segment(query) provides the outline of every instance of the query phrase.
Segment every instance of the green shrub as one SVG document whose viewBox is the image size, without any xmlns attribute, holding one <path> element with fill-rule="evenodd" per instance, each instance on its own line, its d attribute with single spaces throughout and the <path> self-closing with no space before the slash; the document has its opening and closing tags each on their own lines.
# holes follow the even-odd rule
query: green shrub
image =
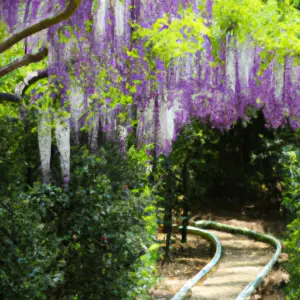
<svg viewBox="0 0 300 300">
<path fill-rule="evenodd" d="M 299 149 L 291 146 L 284 147 L 283 158 L 284 180 L 283 203 L 290 213 L 291 217 L 294 219 L 288 226 L 288 236 L 285 242 L 289 255 L 289 259 L 287 264 L 287 268 L 290 274 L 290 280 L 287 289 L 287 300 L 296 300 L 300 299 L 300 153 Z"/>
<path fill-rule="evenodd" d="M 300 299 L 300 212 L 298 212 L 296 219 L 292 223 L 288 225 L 289 235 L 288 233 L 288 238 L 285 243 L 289 252 L 289 258 L 287 266 L 289 272 L 291 277 L 287 289 L 287 300 L 296 300 Z"/>
<path fill-rule="evenodd" d="M 147 182 L 147 157 L 144 151 L 129 150 L 125 160 L 117 149 L 110 148 L 108 152 L 102 149 L 97 155 L 92 155 L 85 149 L 73 149 L 72 170 L 72 183 L 68 192 L 63 192 L 60 187 L 36 183 L 28 192 L 15 192 L 12 197 L 2 197 L 0 211 L 0 290 L 7 299 L 66 299 L 71 296 L 80 299 L 136 299 L 138 295 L 146 295 L 147 289 L 155 280 L 155 252 L 147 251 L 151 247 L 156 230 L 156 221 L 155 208 Z"/>
<path fill-rule="evenodd" d="M 0 112 L 0 196 L 9 192 L 10 188 L 13 184 L 19 183 L 23 184 L 26 169 L 25 166 L 24 143 L 23 139 L 22 134 L 24 134 L 24 128 L 20 121 L 9 117 L 1 117 L 1 109 Z"/>
</svg>

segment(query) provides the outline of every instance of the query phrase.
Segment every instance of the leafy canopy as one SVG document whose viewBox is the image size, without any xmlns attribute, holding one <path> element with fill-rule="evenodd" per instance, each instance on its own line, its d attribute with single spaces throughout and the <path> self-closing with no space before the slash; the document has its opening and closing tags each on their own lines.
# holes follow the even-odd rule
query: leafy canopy
<svg viewBox="0 0 300 300">
<path fill-rule="evenodd" d="M 240 43 L 244 43 L 251 36 L 254 43 L 263 48 L 265 53 L 276 53 L 277 58 L 282 59 L 287 55 L 300 57 L 300 12 L 297 8 L 297 2 L 290 1 L 279 2 L 275 0 L 261 1 L 263 0 L 215 0 L 213 3 L 212 20 L 211 25 L 207 25 L 208 20 L 203 17 L 205 9 L 204 5 L 199 6 L 200 13 L 195 13 L 191 7 L 185 10 L 180 9 L 178 18 L 167 14 L 162 18 L 157 19 L 151 28 L 146 28 L 136 25 L 137 29 L 135 36 L 146 40 L 145 47 L 152 46 L 152 51 L 155 56 L 158 57 L 167 64 L 173 59 L 184 55 L 187 53 L 194 53 L 203 50 L 204 35 L 210 38 L 214 47 L 218 48 L 220 42 L 228 35 L 234 35 Z"/>
</svg>

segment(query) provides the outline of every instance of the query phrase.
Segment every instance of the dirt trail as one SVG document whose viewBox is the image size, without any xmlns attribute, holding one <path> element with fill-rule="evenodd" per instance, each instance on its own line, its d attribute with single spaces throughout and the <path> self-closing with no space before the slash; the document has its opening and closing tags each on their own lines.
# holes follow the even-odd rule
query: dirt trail
<svg viewBox="0 0 300 300">
<path fill-rule="evenodd" d="M 229 233 L 211 230 L 209 231 L 212 232 L 219 238 L 222 246 L 222 256 L 219 264 L 215 271 L 208 276 L 204 281 L 200 282 L 192 288 L 192 295 L 191 299 L 208 300 L 234 300 L 242 290 L 253 280 L 272 257 L 275 250 L 268 244 L 250 239 L 242 235 L 234 235 Z"/>
</svg>

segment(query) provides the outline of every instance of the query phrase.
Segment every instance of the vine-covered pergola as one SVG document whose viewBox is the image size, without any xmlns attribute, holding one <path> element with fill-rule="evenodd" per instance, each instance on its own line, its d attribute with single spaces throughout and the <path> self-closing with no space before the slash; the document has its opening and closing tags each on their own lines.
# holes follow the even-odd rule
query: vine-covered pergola
<svg viewBox="0 0 300 300">
<path fill-rule="evenodd" d="M 253 111 L 259 109 L 263 111 L 267 125 L 276 128 L 287 125 L 294 129 L 300 126 L 300 68 L 299 64 L 300 46 L 300 13 L 292 4 L 279 1 L 244 0 L 239 2 L 231 0 L 164 0 L 53 0 L 44 2 L 37 0 L 0 0 L 0 24 L 8 33 L 0 44 L 0 52 L 3 56 L 7 50 L 22 42 L 24 46 L 24 56 L 0 67 L 0 78 L 22 66 L 45 60 L 46 68 L 30 74 L 16 88 L 14 95 L 0 89 L 0 100 L 21 103 L 26 89 L 42 78 L 48 78 L 48 83 L 35 88 L 31 93 L 31 102 L 39 111 L 38 132 L 42 168 L 45 183 L 50 181 L 50 172 L 52 128 L 49 124 L 54 120 L 57 145 L 60 152 L 63 176 L 66 186 L 70 179 L 70 143 L 79 144 L 81 131 L 87 128 L 89 145 L 93 150 L 98 147 L 97 140 L 100 129 L 110 137 L 119 139 L 125 148 L 127 134 L 135 130 L 138 140 L 138 145 L 155 144 L 155 155 L 162 153 L 168 154 L 171 150 L 171 145 L 184 125 L 190 122 L 192 118 L 199 118 L 217 128 L 228 129 L 239 119 L 247 121 Z"/>
</svg>

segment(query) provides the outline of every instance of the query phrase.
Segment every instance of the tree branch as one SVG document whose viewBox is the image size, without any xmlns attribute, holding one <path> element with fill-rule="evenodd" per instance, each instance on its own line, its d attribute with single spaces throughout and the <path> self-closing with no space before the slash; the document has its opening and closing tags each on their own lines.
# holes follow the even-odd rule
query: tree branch
<svg viewBox="0 0 300 300">
<path fill-rule="evenodd" d="M 48 69 L 41 69 L 43 70 L 36 71 L 31 73 L 26 76 L 24 80 L 17 85 L 15 89 L 15 94 L 17 97 L 22 98 L 24 95 L 26 91 L 31 85 L 40 80 L 48 77 Z"/>
<path fill-rule="evenodd" d="M 16 60 L 4 67 L 0 68 L 0 78 L 9 73 L 21 67 L 26 66 L 32 63 L 38 62 L 45 58 L 48 54 L 48 49 L 45 47 L 44 47 L 40 49 L 40 51 L 34 54 L 27 54 L 21 58 L 20 58 Z"/>
<path fill-rule="evenodd" d="M 62 11 L 56 15 L 52 16 L 51 16 L 25 28 L 15 33 L 11 36 L 9 37 L 1 43 L 0 44 L 0 54 L 2 53 L 23 39 L 31 35 L 58 23 L 67 19 L 71 17 L 74 12 L 76 11 L 80 4 L 82 0 L 70 0 L 69 5 Z"/>
<path fill-rule="evenodd" d="M 20 104 L 21 100 L 21 98 L 20 98 L 14 94 L 4 93 L 0 93 L 0 103 L 4 102 L 8 102 Z"/>
<path fill-rule="evenodd" d="M 45 69 L 34 72 L 33 72 L 27 75 L 25 79 L 16 86 L 15 90 L 15 94 L 5 93 L 0 93 L 0 103 L 3 102 L 8 102 L 20 104 L 23 96 L 28 88 L 33 84 L 41 79 L 49 77 L 48 76 L 48 69 Z"/>
</svg>

